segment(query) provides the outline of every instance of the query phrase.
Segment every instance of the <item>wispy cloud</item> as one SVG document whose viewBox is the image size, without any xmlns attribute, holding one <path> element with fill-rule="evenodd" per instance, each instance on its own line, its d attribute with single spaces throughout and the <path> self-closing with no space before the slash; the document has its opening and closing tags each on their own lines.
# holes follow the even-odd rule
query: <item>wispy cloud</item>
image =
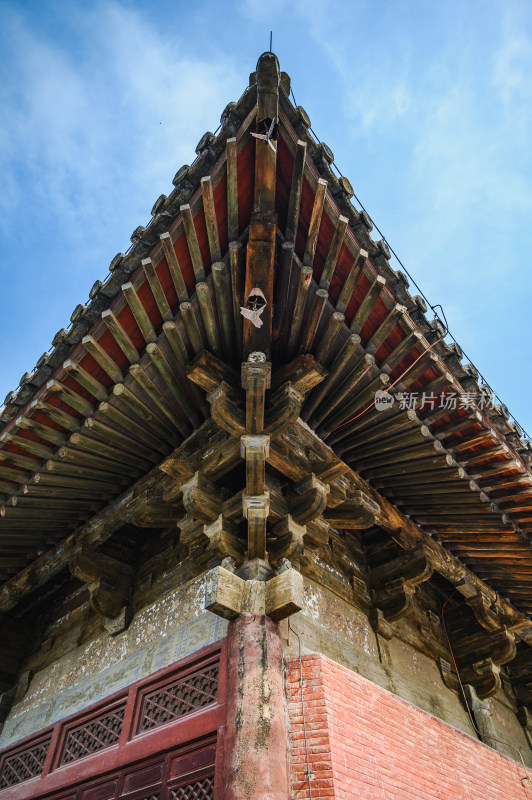
<svg viewBox="0 0 532 800">
<path fill-rule="evenodd" d="M 4 15 L 10 57 L 4 57 L 10 77 L 0 89 L 2 117 L 0 168 L 9 188 L 0 198 L 4 220 L 24 203 L 29 180 L 35 193 L 69 223 L 79 224 L 89 216 L 105 220 L 117 205 L 117 197 L 141 197 L 145 216 L 151 198 L 147 191 L 156 186 L 169 191 L 171 177 L 169 163 L 179 167 L 192 153 L 208 119 L 216 127 L 220 110 L 228 99 L 237 94 L 243 82 L 230 57 L 200 59 L 189 54 L 180 39 L 166 40 L 137 13 L 115 3 L 104 3 L 87 11 L 73 10 L 70 24 L 85 46 L 78 49 L 38 33 L 13 11 Z"/>
<path fill-rule="evenodd" d="M 194 158 L 194 148 L 207 128 L 216 129 L 221 111 L 230 99 L 237 99 L 244 85 L 230 52 L 211 48 L 204 56 L 176 30 L 167 31 L 141 13 L 118 3 L 102 2 L 69 6 L 69 15 L 62 15 L 60 30 L 53 25 L 52 3 L 46 3 L 40 25 L 22 6 L 0 4 L 4 48 L 0 58 L 0 171 L 3 177 L 0 198 L 0 271 L 2 275 L 0 342 L 9 347 L 12 356 L 0 374 L 0 401 L 48 346 L 55 332 L 67 324 L 75 304 L 85 301 L 93 281 L 104 277 L 113 254 L 128 247 L 130 234 L 138 224 L 146 224 L 155 198 L 172 190 L 171 180 L 178 167 Z M 26 322 L 22 330 L 18 323 L 22 312 Z"/>
</svg>

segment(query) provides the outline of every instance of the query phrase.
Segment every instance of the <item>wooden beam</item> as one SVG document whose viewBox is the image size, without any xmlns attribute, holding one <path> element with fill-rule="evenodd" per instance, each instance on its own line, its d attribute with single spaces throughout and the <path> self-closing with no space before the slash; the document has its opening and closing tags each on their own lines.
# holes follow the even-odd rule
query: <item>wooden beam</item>
<svg viewBox="0 0 532 800">
<path fill-rule="evenodd" d="M 373 375 L 377 371 L 375 365 L 375 360 L 373 356 L 367 353 L 361 357 L 339 385 L 327 393 L 327 402 L 321 404 L 321 406 L 312 416 L 310 422 L 314 427 L 321 423 L 330 416 L 337 407 L 350 396 L 357 396 L 360 386 L 366 379 L 369 374 Z"/>
<path fill-rule="evenodd" d="M 327 186 L 327 181 L 320 178 L 318 182 L 311 215 L 304 256 L 303 257 L 303 265 L 306 267 L 312 267 L 312 266 L 317 245 Z"/>
<path fill-rule="evenodd" d="M 262 351 L 269 358 L 271 352 L 272 326 L 273 289 L 276 232 L 276 215 L 272 212 L 257 212 L 253 214 L 250 226 L 249 239 L 247 247 L 246 274 L 244 297 L 244 305 L 247 307 L 254 295 L 254 290 L 259 289 L 265 299 L 265 307 L 260 316 L 261 327 L 256 326 L 250 319 L 243 317 L 243 335 L 244 359 L 252 352 Z M 259 141 L 258 150 L 263 146 Z"/>
<path fill-rule="evenodd" d="M 144 306 L 139 298 L 135 288 L 131 282 L 126 282 L 121 288 L 131 311 L 135 319 L 143 337 L 146 342 L 152 342 L 156 340 L 157 336 L 154 328 Z"/>
<path fill-rule="evenodd" d="M 207 282 L 199 282 L 196 286 L 196 291 L 201 315 L 209 346 L 212 352 L 219 357 L 223 355 L 218 330 L 218 326 L 209 286 Z"/>
<path fill-rule="evenodd" d="M 221 260 L 221 254 L 220 243 L 212 183 L 211 176 L 206 176 L 201 178 L 201 187 L 203 203 L 211 260 L 211 262 L 216 262 Z"/>
<path fill-rule="evenodd" d="M 247 362 L 242 363 L 242 385 L 246 392 L 246 429 L 249 434 L 259 434 L 264 431 L 265 392 L 271 386 L 271 365 L 262 354 L 255 354 L 249 358 Z"/>
<path fill-rule="evenodd" d="M 366 350 L 369 352 L 376 352 L 385 341 L 393 329 L 398 323 L 406 312 L 406 308 L 397 302 L 377 329 L 366 344 Z"/>
<path fill-rule="evenodd" d="M 279 263 L 279 267 L 275 277 L 275 301 L 273 323 L 273 338 L 278 350 L 282 348 L 283 344 L 281 340 L 282 333 L 285 327 L 285 315 L 289 314 L 288 307 L 288 300 L 290 283 L 294 257 L 294 242 L 284 242 L 281 246 Z"/>
<path fill-rule="evenodd" d="M 83 428 L 84 433 L 93 434 L 102 437 L 105 441 L 115 445 L 123 451 L 130 452 L 134 455 L 142 457 L 152 461 L 156 459 L 157 450 L 149 445 L 144 444 L 135 438 L 131 432 L 125 433 L 119 431 L 111 424 L 108 421 L 94 418 L 88 418 L 84 421 Z"/>
<path fill-rule="evenodd" d="M 98 412 L 105 418 L 112 421 L 112 422 L 134 438 L 139 440 L 156 450 L 160 451 L 167 448 L 167 440 L 162 437 L 152 428 L 150 428 L 149 423 L 143 420 L 138 422 L 111 403 L 103 402 L 98 406 Z"/>
<path fill-rule="evenodd" d="M 316 334 L 320 325 L 329 297 L 328 292 L 323 289 L 318 289 L 314 294 L 311 310 L 309 313 L 308 323 L 305 330 L 303 331 L 300 348 L 303 353 L 310 352 L 313 346 Z"/>
<path fill-rule="evenodd" d="M 188 293 L 181 270 L 173 244 L 170 232 L 165 232 L 160 235 L 160 239 L 163 249 L 169 271 L 180 303 L 188 301 L 189 297 Z"/>
<path fill-rule="evenodd" d="M 80 426 L 80 419 L 71 412 L 70 414 L 54 405 L 40 399 L 38 399 L 31 402 L 28 414 L 34 410 L 38 410 L 47 418 L 55 422 L 62 427 L 72 432 L 78 430 Z"/>
<path fill-rule="evenodd" d="M 381 372 L 369 383 L 354 397 L 332 416 L 328 416 L 324 422 L 320 425 L 320 435 L 324 438 L 328 437 L 332 433 L 341 426 L 347 428 L 344 423 L 351 417 L 364 412 L 367 407 L 373 404 L 376 392 L 385 390 L 388 385 L 390 380 L 387 374 Z M 348 431 L 342 429 L 341 435 L 347 434 Z"/>
<path fill-rule="evenodd" d="M 158 309 L 163 320 L 172 320 L 173 314 L 153 263 L 151 258 L 146 258 L 141 261 L 141 265 L 155 300 Z"/>
<path fill-rule="evenodd" d="M 188 398 L 181 385 L 168 363 L 158 344 L 151 343 L 146 346 L 146 351 L 149 357 L 171 392 L 174 400 L 181 410 L 183 416 L 189 419 L 191 423 L 194 427 L 199 426 L 200 422 L 200 417 L 196 409 Z"/>
<path fill-rule="evenodd" d="M 188 302 L 183 302 L 180 307 L 181 314 L 187 335 L 188 335 L 193 352 L 196 353 L 203 349 L 203 342 L 192 303 Z"/>
<path fill-rule="evenodd" d="M 328 376 L 325 379 L 312 393 L 307 399 L 302 415 L 303 419 L 308 420 L 313 414 L 323 401 L 326 396 L 328 396 L 333 386 L 337 383 L 349 362 L 359 349 L 362 353 L 361 344 L 361 338 L 356 334 L 351 334 L 335 358 L 330 368 Z"/>
<path fill-rule="evenodd" d="M 233 240 L 229 245 L 229 256 L 233 313 L 233 319 L 236 342 L 236 354 L 237 360 L 243 359 L 243 319 L 240 312 L 240 308 L 244 305 L 244 283 L 243 276 L 244 270 L 242 264 L 242 243 Z"/>
<path fill-rule="evenodd" d="M 228 218 L 228 239 L 230 243 L 234 241 L 238 240 L 239 234 L 238 206 L 238 186 L 237 163 L 237 141 L 235 137 L 227 139 L 226 146 L 227 176 L 227 196 Z"/>
<path fill-rule="evenodd" d="M 355 260 L 345 281 L 336 304 L 336 312 L 344 313 L 350 301 L 357 282 L 363 268 L 365 260 L 368 258 L 368 252 L 362 248 L 356 255 Z"/>
<path fill-rule="evenodd" d="M 99 381 L 95 378 L 86 370 L 74 361 L 67 359 L 63 364 L 63 369 L 70 375 L 85 389 L 96 398 L 101 401 L 107 398 L 108 394 L 108 389 Z"/>
<path fill-rule="evenodd" d="M 223 261 L 219 261 L 212 264 L 212 276 L 221 337 L 222 350 L 225 358 L 231 360 L 234 354 L 234 350 L 232 338 L 232 315 L 233 313 L 231 291 L 231 281 L 229 268 Z"/>
<path fill-rule="evenodd" d="M 306 152 L 306 142 L 298 140 L 296 149 L 289 202 L 285 239 L 287 243 L 295 243 L 297 232 L 300 210 L 301 199 Z"/>
<path fill-rule="evenodd" d="M 382 275 L 377 275 L 370 286 L 360 305 L 354 315 L 353 320 L 355 322 L 359 329 L 361 329 L 370 315 L 386 284 L 386 280 Z"/>
<path fill-rule="evenodd" d="M 16 435 L 13 431 L 9 433 L 0 435 L 0 442 L 13 445 L 42 458 L 49 458 L 54 452 L 53 448 L 28 438 Z M 0 456 L 8 455 L 7 450 L 6 453 L 0 450 Z"/>
<path fill-rule="evenodd" d="M 82 415 L 87 415 L 93 413 L 94 409 L 94 405 L 74 390 L 57 380 L 52 379 L 46 383 L 46 389 L 58 395 L 62 401 L 73 408 Z"/>
<path fill-rule="evenodd" d="M 112 380 L 116 383 L 121 382 L 124 376 L 121 370 L 100 344 L 91 335 L 87 335 L 82 338 L 82 343 L 86 350 Z"/>
<path fill-rule="evenodd" d="M 256 70 L 257 86 L 257 121 L 259 126 L 267 131 L 273 119 L 277 125 L 279 118 L 279 64 L 276 56 L 272 53 L 266 52 L 259 57 Z M 277 152 L 275 142 L 256 139 L 255 146 L 254 212 L 274 213 L 275 208 L 275 192 L 276 160 Z"/>
<path fill-rule="evenodd" d="M 186 240 L 192 264 L 196 282 L 200 282 L 205 280 L 205 272 L 197 235 L 192 214 L 191 209 L 189 204 L 185 204 L 180 207 L 182 217 Z"/>
<path fill-rule="evenodd" d="M 70 443 L 80 450 L 87 450 L 96 454 L 104 456 L 112 460 L 121 460 L 126 461 L 131 465 L 136 466 L 140 469 L 150 468 L 152 466 L 147 458 L 143 458 L 123 449 L 123 446 L 118 447 L 117 445 L 108 444 L 85 433 L 73 433 L 70 438 Z"/>
<path fill-rule="evenodd" d="M 129 409 L 144 423 L 149 425 L 150 429 L 154 429 L 159 437 L 168 440 L 175 434 L 175 428 L 165 420 L 161 420 L 150 405 L 137 396 L 124 384 L 116 384 L 113 388 L 113 395 L 120 399 L 128 409 Z"/>
<path fill-rule="evenodd" d="M 171 424 L 177 430 L 185 437 L 190 431 L 188 420 L 184 416 L 177 413 L 162 394 L 159 389 L 153 382 L 139 364 L 130 366 L 129 372 L 132 377 L 145 393 L 151 401 Z"/>
<path fill-rule="evenodd" d="M 414 348 L 420 350 L 424 349 L 428 345 L 423 346 L 423 335 L 418 331 L 413 331 L 413 332 L 405 336 L 405 338 L 395 347 L 389 355 L 385 357 L 384 362 L 391 370 L 395 369 Z"/>
<path fill-rule="evenodd" d="M 348 221 L 347 217 L 339 216 L 334 234 L 329 249 L 323 270 L 321 275 L 319 284 L 320 288 L 328 290 L 335 271 L 337 262 L 344 239 L 345 233 L 347 227 Z"/>
<path fill-rule="evenodd" d="M 313 274 L 311 266 L 302 266 L 299 270 L 295 303 L 291 318 L 289 338 L 287 348 L 287 354 L 288 358 L 292 358 L 296 352 L 308 294 Z"/>
</svg>

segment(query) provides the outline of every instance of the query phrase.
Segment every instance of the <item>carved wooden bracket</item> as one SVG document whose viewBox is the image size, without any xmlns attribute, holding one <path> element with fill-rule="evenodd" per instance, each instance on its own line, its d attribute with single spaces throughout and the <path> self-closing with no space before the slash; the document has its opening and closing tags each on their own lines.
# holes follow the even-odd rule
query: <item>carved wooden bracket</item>
<svg viewBox="0 0 532 800">
<path fill-rule="evenodd" d="M 349 499 L 356 497 L 355 493 L 351 489 L 349 480 L 346 474 L 347 469 L 347 465 L 342 462 L 338 462 L 317 475 L 322 482 L 329 484 L 330 490 L 327 503 L 329 508 L 334 508 L 344 503 Z"/>
<path fill-rule="evenodd" d="M 238 530 L 234 524 L 220 515 L 215 521 L 203 527 L 203 533 L 207 537 L 209 544 L 209 548 L 213 553 L 221 558 L 232 557 L 237 563 L 241 563 L 244 557 L 245 549 L 245 544 L 238 534 Z"/>
<path fill-rule="evenodd" d="M 181 488 L 183 497 L 183 504 L 187 512 L 195 519 L 199 520 L 204 523 L 214 522 L 220 514 L 222 505 L 224 498 L 219 488 L 206 478 L 200 472 L 196 472 L 191 479 L 182 484 Z"/>
<path fill-rule="evenodd" d="M 301 574 L 293 569 L 286 569 L 268 581 L 254 580 L 244 580 L 221 566 L 206 573 L 205 608 L 221 617 L 232 619 L 244 613 L 265 614 L 278 621 L 298 612 L 303 606 L 303 580 Z"/>
<path fill-rule="evenodd" d="M 266 528 L 269 511 L 269 492 L 261 495 L 243 495 L 242 500 L 243 513 L 248 522 L 248 551 L 247 555 L 248 559 L 257 559 L 266 560 Z"/>
<path fill-rule="evenodd" d="M 382 611 L 377 608 L 373 608 L 370 613 L 370 618 L 369 616 L 370 623 L 374 631 L 388 640 L 394 637 L 394 630 L 387 622 Z"/>
<path fill-rule="evenodd" d="M 369 582 L 373 602 L 376 607 L 382 610 L 387 620 L 394 620 L 399 619 L 409 613 L 412 609 L 412 602 L 416 586 L 429 579 L 433 571 L 432 565 L 423 548 L 419 547 L 403 553 L 390 561 L 370 569 Z"/>
<path fill-rule="evenodd" d="M 177 519 L 183 514 L 183 507 L 181 503 L 177 502 L 168 502 L 162 498 L 151 498 L 147 496 L 146 501 L 135 508 L 129 517 L 130 522 L 137 527 L 145 528 L 153 528 L 175 526 Z"/>
<path fill-rule="evenodd" d="M 491 597 L 487 593 L 478 592 L 474 597 L 466 598 L 466 602 L 473 611 L 478 622 L 487 630 L 497 631 L 501 626 L 501 619 L 494 606 L 497 595 L 494 591 Z"/>
<path fill-rule="evenodd" d="M 246 407 L 245 422 L 248 433 L 262 433 L 264 429 L 265 409 L 265 394 L 271 383 L 271 364 L 266 361 L 266 356 L 262 353 L 258 352 L 250 354 L 247 361 L 242 363 L 242 371 L 241 382 L 246 394 Z"/>
<path fill-rule="evenodd" d="M 330 539 L 330 544 L 334 558 L 336 563 L 349 578 L 353 589 L 353 598 L 356 605 L 368 614 L 372 606 L 372 600 L 368 589 L 367 576 L 367 572 L 361 550 L 359 547 L 358 560 L 354 541 L 352 535 L 345 534 L 343 540 L 338 534 L 334 533 Z"/>
<path fill-rule="evenodd" d="M 189 379 L 209 393 L 213 391 L 223 382 L 233 387 L 238 386 L 239 380 L 239 376 L 236 370 L 226 363 L 219 359 L 207 350 L 203 350 L 192 359 L 186 370 Z"/>
<path fill-rule="evenodd" d="M 346 502 L 331 509 L 327 509 L 324 514 L 324 518 L 334 527 L 340 529 L 349 530 L 366 529 L 373 526 L 376 522 L 376 517 L 379 512 L 379 507 L 368 495 L 361 491 L 357 490 L 350 497 Z"/>
<path fill-rule="evenodd" d="M 269 453 L 270 441 L 270 437 L 262 434 L 246 435 L 241 437 L 241 456 L 245 459 L 246 465 L 246 492 L 251 495 L 254 494 L 262 494 L 265 489 L 265 464 Z"/>
<path fill-rule="evenodd" d="M 298 419 L 304 399 L 304 395 L 299 392 L 289 381 L 271 395 L 270 400 L 271 406 L 266 413 L 265 427 L 264 431 L 272 437 L 276 437 L 290 424 L 294 422 Z"/>
<path fill-rule="evenodd" d="M 305 524 L 306 532 L 304 539 L 306 544 L 313 544 L 318 546 L 327 544 L 330 538 L 331 528 L 330 524 L 321 517 L 320 517 Z"/>
<path fill-rule="evenodd" d="M 271 564 L 275 566 L 283 559 L 293 560 L 297 561 L 297 557 L 303 552 L 304 546 L 304 540 L 306 533 L 306 527 L 297 523 L 291 515 L 287 515 L 283 520 L 273 527 L 272 532 L 273 539 L 268 543 L 268 557 Z"/>
<path fill-rule="evenodd" d="M 311 354 L 301 354 L 286 365 L 281 367 L 275 371 L 272 381 L 272 385 L 274 390 L 289 381 L 294 389 L 304 395 L 327 377 L 328 371 L 319 363 L 315 359 Z"/>
<path fill-rule="evenodd" d="M 455 659 L 457 663 L 462 682 L 470 684 L 474 687 L 479 698 L 489 697 L 501 688 L 500 666 L 510 662 L 516 655 L 516 649 L 515 634 L 503 627 L 496 630 L 489 631 L 479 626 L 470 614 L 465 613 L 465 608 L 455 608 L 446 621 Z"/>
<path fill-rule="evenodd" d="M 292 516 L 301 524 L 309 522 L 322 514 L 327 505 L 327 497 L 329 493 L 329 486 L 321 481 L 312 473 L 310 476 L 295 486 L 295 494 L 290 505 L 290 511 Z"/>
<path fill-rule="evenodd" d="M 232 387 L 224 381 L 206 396 L 210 405 L 212 418 L 221 428 L 229 433 L 233 437 L 238 438 L 246 433 L 246 420 L 244 412 L 238 405 L 239 397 Z"/>
<path fill-rule="evenodd" d="M 88 547 L 82 549 L 74 555 L 69 565 L 72 575 L 87 584 L 90 597 L 90 605 L 94 611 L 109 619 L 114 619 L 120 616 L 121 622 L 125 627 L 116 626 L 122 630 L 129 624 L 130 615 L 123 610 L 128 605 L 131 589 L 132 578 L 134 570 L 130 565 Z M 121 632 L 113 629 L 113 633 Z"/>
<path fill-rule="evenodd" d="M 440 657 L 438 660 L 438 664 L 443 682 L 452 692 L 458 693 L 459 689 L 459 684 L 458 677 L 455 670 L 448 661 Z"/>
</svg>

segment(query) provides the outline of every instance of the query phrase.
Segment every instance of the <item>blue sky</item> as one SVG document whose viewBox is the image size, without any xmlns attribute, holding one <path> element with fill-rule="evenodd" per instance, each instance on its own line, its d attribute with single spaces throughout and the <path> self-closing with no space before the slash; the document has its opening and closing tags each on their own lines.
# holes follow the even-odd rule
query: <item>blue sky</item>
<svg viewBox="0 0 532 800">
<path fill-rule="evenodd" d="M 0 175 L 0 338 L 3 354 L 0 376 L 0 401 L 49 346 L 55 332 L 66 325 L 76 304 L 86 301 L 93 282 L 104 278 L 113 255 L 128 248 L 131 231 L 149 220 L 151 205 L 161 193 L 169 194 L 176 169 L 194 158 L 194 148 L 204 131 L 217 129 L 222 109 L 241 94 L 261 52 L 268 49 L 270 28 L 281 68 L 290 74 L 296 101 L 308 110 L 316 134 L 334 150 L 337 164 L 431 302 L 442 304 L 454 336 L 524 427 L 532 434 L 530 341 L 532 233 L 532 5 L 526 1 L 448 0 L 444 3 L 422 0 L 332 2 L 319 0 L 217 2 L 52 2 L 48 0 L 0 2 L 0 24 L 4 35 L 0 57 Z"/>
</svg>

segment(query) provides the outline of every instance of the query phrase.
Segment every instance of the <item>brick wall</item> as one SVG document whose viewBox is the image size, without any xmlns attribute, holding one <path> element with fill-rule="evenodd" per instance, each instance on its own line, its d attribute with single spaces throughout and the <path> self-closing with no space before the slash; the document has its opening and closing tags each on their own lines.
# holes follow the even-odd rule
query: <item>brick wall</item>
<svg viewBox="0 0 532 800">
<path fill-rule="evenodd" d="M 521 765 L 327 658 L 318 654 L 303 657 L 303 684 L 307 739 L 312 777 L 312 800 L 362 798 L 374 800 L 492 800 L 532 800 L 532 781 L 520 781 L 526 774 Z M 290 739 L 291 763 L 291 799 L 309 798 L 299 677 L 299 658 L 288 659 L 287 693 L 291 726 Z"/>
</svg>

